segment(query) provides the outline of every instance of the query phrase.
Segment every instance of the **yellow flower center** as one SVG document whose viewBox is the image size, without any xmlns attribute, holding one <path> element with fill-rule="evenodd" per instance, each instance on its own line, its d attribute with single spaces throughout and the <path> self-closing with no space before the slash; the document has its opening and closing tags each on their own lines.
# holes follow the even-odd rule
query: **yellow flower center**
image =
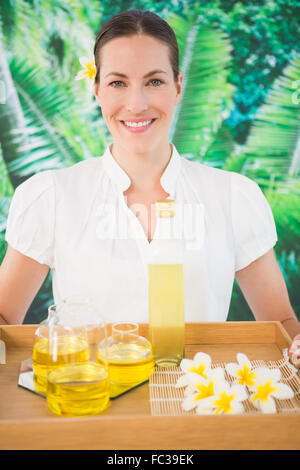
<svg viewBox="0 0 300 470">
<path fill-rule="evenodd" d="M 257 386 L 257 392 L 254 396 L 253 399 L 255 400 L 259 400 L 264 401 L 268 400 L 269 396 L 272 392 L 276 391 L 276 388 L 271 385 L 271 380 L 269 380 L 263 384 Z"/>
<path fill-rule="evenodd" d="M 198 368 L 192 366 L 189 370 L 190 372 L 194 372 L 206 379 L 207 379 L 207 375 L 205 374 L 206 366 L 207 365 L 201 364 L 197 367 Z"/>
<path fill-rule="evenodd" d="M 218 399 L 214 401 L 214 405 L 216 406 L 216 409 L 214 413 L 217 414 L 223 412 L 226 414 L 230 412 L 232 410 L 231 406 L 231 402 L 234 398 L 234 395 L 229 395 L 228 396 L 226 392 L 221 392 L 219 399 Z"/>
<path fill-rule="evenodd" d="M 90 80 L 95 76 L 96 72 L 96 68 L 94 62 L 91 62 L 86 64 L 86 69 L 83 74 L 88 76 Z"/>
<path fill-rule="evenodd" d="M 249 366 L 245 364 L 242 369 L 238 370 L 237 373 L 238 378 L 239 376 L 238 382 L 239 384 L 244 385 L 253 386 L 255 382 L 256 374 L 253 372 L 251 372 Z"/>
<path fill-rule="evenodd" d="M 198 384 L 197 387 L 198 391 L 199 389 L 199 393 L 196 395 L 195 400 L 196 401 L 209 397 L 214 395 L 214 383 L 212 380 L 208 385 L 202 384 Z"/>
</svg>

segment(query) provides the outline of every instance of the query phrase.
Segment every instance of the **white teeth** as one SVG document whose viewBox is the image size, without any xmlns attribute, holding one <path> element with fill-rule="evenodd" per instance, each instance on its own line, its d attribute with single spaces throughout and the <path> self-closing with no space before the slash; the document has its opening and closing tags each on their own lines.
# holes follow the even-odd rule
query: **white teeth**
<svg viewBox="0 0 300 470">
<path fill-rule="evenodd" d="M 140 127 L 148 125 L 153 120 L 148 120 L 150 121 L 138 122 L 140 123 L 130 122 L 124 122 L 126 126 L 133 127 Z"/>
</svg>

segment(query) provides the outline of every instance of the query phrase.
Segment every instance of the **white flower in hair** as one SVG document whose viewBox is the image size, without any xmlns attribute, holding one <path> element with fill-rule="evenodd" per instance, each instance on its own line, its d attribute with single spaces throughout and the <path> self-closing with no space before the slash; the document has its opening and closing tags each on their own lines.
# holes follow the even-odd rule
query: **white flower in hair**
<svg viewBox="0 0 300 470">
<path fill-rule="evenodd" d="M 90 82 L 93 82 L 94 78 L 96 75 L 96 68 L 94 60 L 86 57 L 79 57 L 79 60 L 84 69 L 78 72 L 75 78 L 75 80 L 80 80 L 86 78 L 88 78 Z"/>
</svg>

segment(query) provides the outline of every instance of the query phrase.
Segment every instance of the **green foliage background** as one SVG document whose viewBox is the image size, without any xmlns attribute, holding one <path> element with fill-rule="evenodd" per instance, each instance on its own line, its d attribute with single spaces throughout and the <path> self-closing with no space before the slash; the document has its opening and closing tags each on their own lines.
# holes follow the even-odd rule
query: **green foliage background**
<svg viewBox="0 0 300 470">
<path fill-rule="evenodd" d="M 259 1 L 208 1 L 176 0 L 171 2 L 148 0 L 134 1 L 76 0 L 2 0 L 0 6 L 0 263 L 7 249 L 4 238 L 8 211 L 14 189 L 23 181 L 38 171 L 69 166 L 83 159 L 101 155 L 111 138 L 89 86 L 83 81 L 77 82 L 73 79 L 81 68 L 77 57 L 92 56 L 95 37 L 102 24 L 116 13 L 135 8 L 153 11 L 168 21 L 176 33 L 180 50 L 180 68 L 185 77 L 183 98 L 174 116 L 169 136 L 183 156 L 206 164 L 247 175 L 259 184 L 271 205 L 275 219 L 279 240 L 275 248 L 276 256 L 285 279 L 295 313 L 300 316 L 300 178 L 300 2 L 295 0 Z M 51 272 L 27 312 L 24 323 L 38 323 L 47 315 L 47 305 L 52 304 Z M 235 282 L 228 320 L 252 320 L 253 316 Z"/>
</svg>

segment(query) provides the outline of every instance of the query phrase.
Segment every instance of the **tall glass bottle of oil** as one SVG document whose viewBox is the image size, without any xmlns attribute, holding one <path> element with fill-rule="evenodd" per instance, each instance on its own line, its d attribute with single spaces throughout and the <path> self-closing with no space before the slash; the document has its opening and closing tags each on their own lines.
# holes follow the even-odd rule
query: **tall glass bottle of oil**
<svg viewBox="0 0 300 470">
<path fill-rule="evenodd" d="M 156 202 L 156 208 L 157 224 L 154 238 L 149 246 L 148 259 L 148 287 L 149 309 L 149 321 L 150 339 L 153 348 L 155 364 L 162 367 L 178 366 L 184 355 L 185 333 L 184 288 L 184 249 L 183 241 L 180 237 L 176 237 L 174 221 L 176 204 L 174 200 L 166 199 Z"/>
</svg>

